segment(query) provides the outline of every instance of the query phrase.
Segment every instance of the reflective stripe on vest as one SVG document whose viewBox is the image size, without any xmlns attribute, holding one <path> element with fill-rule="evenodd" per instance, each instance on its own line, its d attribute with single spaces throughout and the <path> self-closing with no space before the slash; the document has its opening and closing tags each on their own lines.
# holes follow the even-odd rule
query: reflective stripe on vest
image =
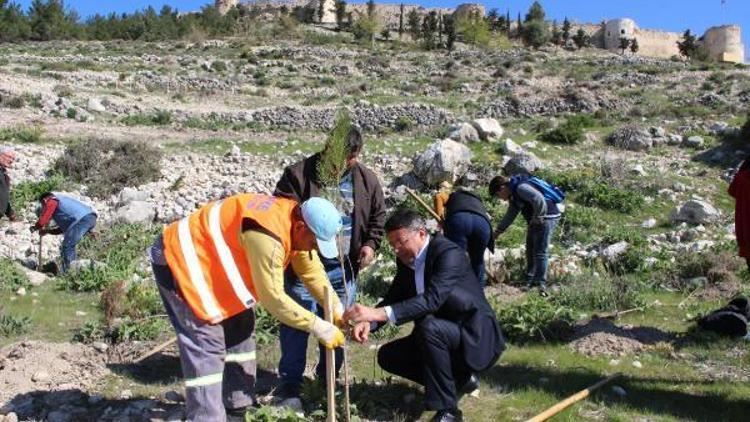
<svg viewBox="0 0 750 422">
<path fill-rule="evenodd" d="M 245 284 L 221 230 L 220 217 L 221 207 L 224 201 L 220 201 L 213 206 L 209 213 L 209 231 L 223 268 L 230 282 L 235 293 L 240 300 L 246 307 L 254 306 L 255 300 L 247 288 Z"/>
<path fill-rule="evenodd" d="M 214 321 L 221 317 L 221 312 L 218 308 L 216 301 L 208 286 L 201 266 L 195 248 L 190 230 L 189 217 L 185 217 L 179 223 L 178 234 L 183 258 L 187 265 L 191 280 L 197 291 L 203 306 L 211 321 Z"/>
</svg>

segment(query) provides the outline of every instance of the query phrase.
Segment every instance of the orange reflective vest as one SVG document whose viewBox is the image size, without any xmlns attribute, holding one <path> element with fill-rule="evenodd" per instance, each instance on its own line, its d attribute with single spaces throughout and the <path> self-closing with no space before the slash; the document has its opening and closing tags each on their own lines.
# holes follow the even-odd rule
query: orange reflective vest
<svg viewBox="0 0 750 422">
<path fill-rule="evenodd" d="M 294 208 L 299 204 L 293 200 L 257 194 L 239 194 L 204 206 L 189 216 L 171 224 L 163 231 L 165 257 L 183 297 L 198 318 L 213 323 L 217 323 L 254 306 L 257 297 L 249 265 L 239 238 L 242 228 L 242 220 L 246 218 L 254 221 L 281 242 L 285 253 L 285 267 L 289 262 L 291 255 L 291 235 Z"/>
</svg>

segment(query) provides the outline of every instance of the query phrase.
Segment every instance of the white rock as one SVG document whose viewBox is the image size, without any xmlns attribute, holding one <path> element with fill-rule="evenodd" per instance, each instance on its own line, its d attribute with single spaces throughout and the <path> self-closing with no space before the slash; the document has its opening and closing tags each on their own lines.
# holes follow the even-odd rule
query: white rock
<svg viewBox="0 0 750 422">
<path fill-rule="evenodd" d="M 472 121 L 472 124 L 478 132 L 481 139 L 487 141 L 493 139 L 498 138 L 502 136 L 504 132 L 498 121 L 492 118 L 480 118 Z"/>
<path fill-rule="evenodd" d="M 121 391 L 120 396 L 121 399 L 128 400 L 132 398 L 133 396 L 133 394 L 131 390 L 127 389 Z"/>
<path fill-rule="evenodd" d="M 479 133 L 470 123 L 461 122 L 452 126 L 449 133 L 448 138 L 462 143 L 475 142 L 480 140 Z"/>
<path fill-rule="evenodd" d="M 156 209 L 153 203 L 146 201 L 132 201 L 116 210 L 114 214 L 114 221 L 122 223 L 135 224 L 150 224 L 155 220 L 156 214 Z"/>
<path fill-rule="evenodd" d="M 694 135 L 696 136 L 691 136 L 684 140 L 683 142 L 684 146 L 694 148 L 699 148 L 703 146 L 704 144 L 704 139 L 700 136 Z"/>
<path fill-rule="evenodd" d="M 81 311 L 76 311 L 75 314 L 77 317 L 82 317 L 87 315 L 87 312 Z"/>
<path fill-rule="evenodd" d="M 654 218 L 649 218 L 642 223 L 641 226 L 643 228 L 649 229 L 655 227 L 657 224 L 657 220 Z"/>
<path fill-rule="evenodd" d="M 29 283 L 33 286 L 38 286 L 42 284 L 50 278 L 46 274 L 35 271 L 29 269 L 24 267 L 24 271 L 26 275 L 29 280 Z"/>
<path fill-rule="evenodd" d="M 636 368 L 642 368 L 642 363 L 640 361 L 636 360 L 632 362 L 632 366 Z"/>
<path fill-rule="evenodd" d="M 106 107 L 103 105 L 101 100 L 93 97 L 88 99 L 87 107 L 88 111 L 101 113 L 106 111 Z"/>
<path fill-rule="evenodd" d="M 118 205 L 122 206 L 135 201 L 144 201 L 148 200 L 149 196 L 149 192 L 136 189 L 128 187 L 123 188 L 118 197 Z"/>
<path fill-rule="evenodd" d="M 502 143 L 501 149 L 504 154 L 512 155 L 521 153 L 525 150 L 521 147 L 510 138 L 506 138 Z"/>
<path fill-rule="evenodd" d="M 692 224 L 701 224 L 713 222 L 720 217 L 719 211 L 711 204 L 702 200 L 691 199 L 674 210 L 670 216 L 670 220 L 673 224 L 679 222 L 684 222 Z"/>
<path fill-rule="evenodd" d="M 37 371 L 32 375 L 31 380 L 34 382 L 42 382 L 46 381 L 50 379 L 50 376 L 47 372 L 43 371 Z"/>
<path fill-rule="evenodd" d="M 471 160 L 472 154 L 468 147 L 464 145 L 449 139 L 446 139 L 436 142 L 431 145 L 422 153 L 415 158 L 413 162 L 413 172 L 422 182 L 429 186 L 434 186 L 443 181 L 448 181 L 453 182 L 468 171 Z"/>
<path fill-rule="evenodd" d="M 601 251 L 601 255 L 603 259 L 609 262 L 614 260 L 628 249 L 629 245 L 627 241 L 623 241 L 610 245 Z"/>
<path fill-rule="evenodd" d="M 93 348 L 98 351 L 98 352 L 103 353 L 107 351 L 109 347 L 106 343 L 102 342 L 93 342 L 92 345 Z"/>
<path fill-rule="evenodd" d="M 21 287 L 16 291 L 16 295 L 20 296 L 24 296 L 28 293 L 27 292 L 25 287 Z"/>
</svg>

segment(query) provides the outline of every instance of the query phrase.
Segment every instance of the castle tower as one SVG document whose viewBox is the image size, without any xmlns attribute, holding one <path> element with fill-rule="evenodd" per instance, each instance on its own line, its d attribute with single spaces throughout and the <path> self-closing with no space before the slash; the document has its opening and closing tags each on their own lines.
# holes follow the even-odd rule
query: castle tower
<svg viewBox="0 0 750 422">
<path fill-rule="evenodd" d="M 740 63 L 744 63 L 745 55 L 745 49 L 742 40 L 740 27 L 736 25 L 726 25 L 722 26 L 714 27 L 708 29 L 703 38 L 703 44 L 712 59 L 723 62 Z"/>
<path fill-rule="evenodd" d="M 335 5 L 335 0 L 324 0 L 323 9 L 323 13 L 322 18 L 319 18 L 320 0 L 310 0 L 307 4 L 308 8 L 315 10 L 313 17 L 314 22 L 324 24 L 336 24 Z"/>
<path fill-rule="evenodd" d="M 219 12 L 223 15 L 227 13 L 231 8 L 237 6 L 237 5 L 239 1 L 237 0 L 215 0 L 215 6 Z"/>
<path fill-rule="evenodd" d="M 620 39 L 623 38 L 631 39 L 635 38 L 635 35 L 638 28 L 635 22 L 631 19 L 627 18 L 621 19 L 614 19 L 606 22 L 604 28 L 604 48 L 613 51 L 618 51 L 620 48 Z"/>
</svg>

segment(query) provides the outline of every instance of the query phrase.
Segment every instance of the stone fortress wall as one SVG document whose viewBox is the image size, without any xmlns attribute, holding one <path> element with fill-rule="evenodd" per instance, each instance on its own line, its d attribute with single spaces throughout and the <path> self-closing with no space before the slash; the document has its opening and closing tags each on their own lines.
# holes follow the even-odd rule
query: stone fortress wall
<svg viewBox="0 0 750 422">
<path fill-rule="evenodd" d="M 677 44 L 682 38 L 682 33 L 645 29 L 639 28 L 634 20 L 627 18 L 607 20 L 599 24 L 572 24 L 571 36 L 582 27 L 590 37 L 593 46 L 615 52 L 620 52 L 620 38 L 637 39 L 639 47 L 638 55 L 651 57 L 668 58 L 679 55 Z M 740 26 L 734 25 L 724 25 L 709 28 L 699 42 L 705 47 L 711 58 L 722 62 L 745 63 L 745 48 L 742 42 Z M 458 5 L 455 9 L 447 8 L 427 8 L 417 5 L 404 5 L 404 16 L 416 8 L 422 15 L 434 10 L 442 15 L 454 13 L 464 16 L 477 11 L 484 16 L 485 8 L 482 4 L 468 3 Z M 400 11 L 400 3 L 377 3 L 377 15 L 382 24 L 393 31 L 398 27 Z M 319 0 L 260 0 L 251 3 L 258 5 L 277 7 L 284 5 L 290 8 L 298 6 L 318 7 Z M 334 0 L 324 0 L 327 5 L 321 24 L 335 24 Z M 367 4 L 348 4 L 346 9 L 356 17 L 366 14 Z M 217 7 L 225 11 L 237 4 L 239 0 L 215 0 Z M 315 20 L 319 20 L 316 13 Z"/>
</svg>

